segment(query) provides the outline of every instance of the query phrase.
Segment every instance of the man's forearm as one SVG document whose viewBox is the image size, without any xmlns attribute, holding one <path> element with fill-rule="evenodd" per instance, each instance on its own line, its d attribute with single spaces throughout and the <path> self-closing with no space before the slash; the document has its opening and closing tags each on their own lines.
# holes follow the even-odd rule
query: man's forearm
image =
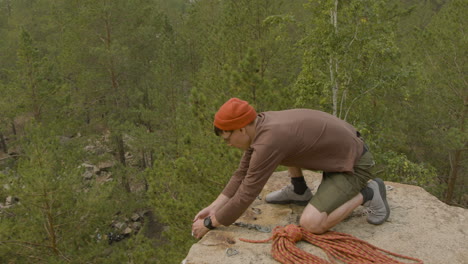
<svg viewBox="0 0 468 264">
<path fill-rule="evenodd" d="M 215 201 L 214 200 L 210 206 L 212 209 L 217 210 L 224 206 L 229 200 L 230 198 L 225 195 L 221 193 L 217 198 Z"/>
<path fill-rule="evenodd" d="M 231 199 L 225 195 L 221 193 L 217 198 L 210 206 L 215 211 L 216 211 L 223 207 L 223 206 Z M 216 215 L 211 215 L 212 226 L 217 227 L 221 225 L 217 220 L 215 216 Z"/>
</svg>

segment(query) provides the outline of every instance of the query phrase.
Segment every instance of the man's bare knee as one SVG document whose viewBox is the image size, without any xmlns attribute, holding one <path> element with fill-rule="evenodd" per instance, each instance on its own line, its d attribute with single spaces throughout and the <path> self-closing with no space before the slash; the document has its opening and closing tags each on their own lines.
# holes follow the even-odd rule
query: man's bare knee
<svg viewBox="0 0 468 264">
<path fill-rule="evenodd" d="M 304 228 L 306 230 L 315 234 L 322 234 L 326 232 L 327 230 L 326 228 L 319 223 L 314 223 L 310 221 L 304 220 L 302 217 L 300 221 L 300 226 Z"/>
<path fill-rule="evenodd" d="M 315 207 L 309 204 L 304 210 L 299 222 L 300 226 L 301 226 L 308 231 L 309 231 L 315 234 L 321 234 L 325 233 L 328 229 L 326 226 L 327 219 L 328 217 L 327 213 L 318 211 Z"/>
</svg>

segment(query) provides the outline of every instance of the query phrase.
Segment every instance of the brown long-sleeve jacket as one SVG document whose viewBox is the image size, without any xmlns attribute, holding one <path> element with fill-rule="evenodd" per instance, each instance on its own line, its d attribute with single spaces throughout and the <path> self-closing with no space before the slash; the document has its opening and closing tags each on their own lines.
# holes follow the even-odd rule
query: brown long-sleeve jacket
<svg viewBox="0 0 468 264">
<path fill-rule="evenodd" d="M 352 125 L 330 114 L 316 110 L 304 109 L 291 109 L 293 110 L 263 112 L 258 115 L 255 136 L 249 149 L 244 152 L 239 166 L 222 192 L 222 193 L 231 199 L 221 209 L 217 211 L 215 217 L 222 224 L 226 226 L 236 221 L 260 193 L 267 181 L 278 165 L 329 172 L 353 172 L 353 167 L 363 152 L 363 141 L 357 137 L 357 131 Z"/>
</svg>

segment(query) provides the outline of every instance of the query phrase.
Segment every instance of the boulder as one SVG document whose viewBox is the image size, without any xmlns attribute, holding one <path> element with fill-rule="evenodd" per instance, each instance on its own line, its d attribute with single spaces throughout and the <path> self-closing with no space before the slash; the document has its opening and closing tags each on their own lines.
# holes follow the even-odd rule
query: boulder
<svg viewBox="0 0 468 264">
<path fill-rule="evenodd" d="M 140 220 L 141 218 L 140 214 L 138 213 L 134 213 L 131 218 L 132 221 L 135 222 Z"/>
<path fill-rule="evenodd" d="M 96 178 L 96 182 L 102 184 L 106 182 L 112 181 L 113 180 L 111 172 L 101 171 L 97 177 Z"/>
<path fill-rule="evenodd" d="M 362 206 L 358 208 L 347 218 L 331 230 L 350 234 L 378 247 L 399 254 L 420 259 L 426 264 L 453 263 L 468 263 L 468 210 L 443 203 L 420 187 L 390 182 L 386 182 L 387 186 L 387 196 L 391 212 L 388 221 L 381 225 L 376 226 L 367 223 L 365 210 Z M 276 205 L 266 204 L 264 200 L 265 195 L 290 183 L 286 172 L 277 172 L 273 174 L 259 197 L 237 221 L 238 225 L 232 225 L 228 227 L 220 227 L 209 232 L 199 241 L 192 246 L 182 264 L 214 264 L 218 263 L 241 264 L 251 263 L 260 264 L 273 264 L 279 263 L 270 255 L 271 242 L 258 244 L 243 242 L 238 238 L 261 240 L 271 237 L 271 233 L 260 232 L 254 227 L 273 228 L 277 225 L 298 224 L 301 213 L 304 207 L 295 205 Z M 306 242 L 302 241 L 297 243 L 297 247 L 327 260 L 326 254 L 320 249 Z M 321 180 L 321 175 L 310 171 L 304 171 L 305 177 L 310 188 L 315 192 Z M 415 263 L 404 259 L 398 259 L 403 262 L 410 263 Z"/>
<path fill-rule="evenodd" d="M 98 166 L 99 171 L 108 171 L 115 165 L 115 161 L 111 160 L 107 160 L 109 161 L 103 161 L 98 163 L 97 168 Z"/>
<path fill-rule="evenodd" d="M 92 164 L 86 163 L 82 163 L 80 167 L 85 168 L 85 172 L 87 172 L 93 174 L 97 174 L 95 173 L 99 172 L 99 168 L 96 166 Z"/>
</svg>

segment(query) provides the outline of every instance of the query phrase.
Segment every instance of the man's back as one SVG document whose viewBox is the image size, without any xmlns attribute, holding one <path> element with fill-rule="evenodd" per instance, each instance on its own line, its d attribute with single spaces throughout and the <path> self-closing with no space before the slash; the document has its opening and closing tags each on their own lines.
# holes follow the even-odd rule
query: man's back
<svg viewBox="0 0 468 264">
<path fill-rule="evenodd" d="M 269 164 L 274 166 L 281 165 L 304 168 L 312 170 L 330 171 L 335 172 L 352 171 L 353 166 L 362 153 L 363 147 L 363 142 L 357 137 L 355 128 L 344 121 L 330 114 L 316 110 L 304 109 L 293 109 L 289 110 L 264 112 L 258 115 L 256 127 L 256 135 L 251 146 L 257 154 L 256 159 L 263 161 L 269 156 L 274 155 L 281 155 L 280 164 Z"/>
</svg>

